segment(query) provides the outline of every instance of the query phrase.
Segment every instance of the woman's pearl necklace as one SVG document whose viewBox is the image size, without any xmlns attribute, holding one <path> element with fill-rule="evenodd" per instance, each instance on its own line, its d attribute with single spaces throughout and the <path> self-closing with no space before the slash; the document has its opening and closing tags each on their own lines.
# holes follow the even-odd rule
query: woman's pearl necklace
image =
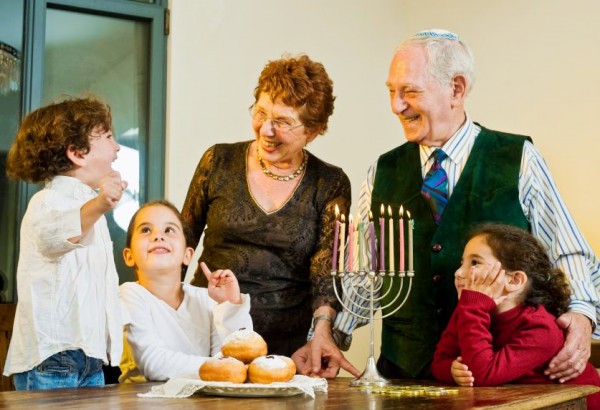
<svg viewBox="0 0 600 410">
<path fill-rule="evenodd" d="M 301 165 L 292 173 L 286 176 L 279 175 L 275 174 L 268 169 L 264 163 L 257 147 L 257 157 L 258 161 L 263 173 L 269 177 L 275 180 L 280 181 L 288 181 L 293 179 L 297 177 L 302 174 L 306 167 L 308 160 L 308 156 L 303 148 L 302 150 L 303 156 L 303 160 Z"/>
</svg>

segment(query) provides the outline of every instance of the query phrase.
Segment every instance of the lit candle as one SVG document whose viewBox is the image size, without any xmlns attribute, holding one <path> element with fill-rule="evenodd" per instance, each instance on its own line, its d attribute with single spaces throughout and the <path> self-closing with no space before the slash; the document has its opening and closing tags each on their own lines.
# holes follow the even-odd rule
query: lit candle
<svg viewBox="0 0 600 410">
<path fill-rule="evenodd" d="M 395 269 L 394 254 L 394 232 L 392 212 L 392 208 L 388 204 L 388 233 L 389 239 L 388 243 L 389 249 L 389 266 L 388 270 L 392 273 Z"/>
<path fill-rule="evenodd" d="M 408 223 L 408 271 L 412 272 L 414 271 L 413 260 L 413 239 L 414 221 L 411 217 L 409 211 L 407 211 Z"/>
<path fill-rule="evenodd" d="M 384 216 L 385 208 L 383 204 L 381 204 L 379 221 L 380 233 L 380 244 L 379 242 L 380 253 L 379 257 L 380 259 L 379 266 L 379 270 L 385 270 L 385 239 L 384 241 L 385 235 L 385 223 Z"/>
<path fill-rule="evenodd" d="M 405 272 L 405 257 L 404 234 L 404 227 L 403 212 L 403 208 L 401 205 L 399 216 L 399 268 L 400 272 Z"/>
<path fill-rule="evenodd" d="M 358 239 L 359 235 L 358 234 L 358 228 L 359 227 L 355 226 L 354 245 L 354 253 L 359 252 Z M 357 266 L 359 262 L 358 258 L 354 257 L 354 259 L 352 263 L 353 271 L 353 272 L 357 272 L 361 269 Z"/>
<path fill-rule="evenodd" d="M 377 269 L 376 249 L 375 236 L 375 232 L 373 219 L 373 215 L 371 211 L 369 211 L 369 230 L 371 246 L 371 267 L 372 271 L 376 271 Z"/>
<path fill-rule="evenodd" d="M 344 214 L 341 215 L 340 230 L 340 238 L 339 255 L 338 272 L 343 272 L 344 270 L 345 262 L 344 264 L 345 248 L 345 218 Z"/>
<path fill-rule="evenodd" d="M 364 267 L 363 263 L 364 247 L 364 224 L 362 220 L 361 220 L 358 225 L 358 238 L 359 260 L 359 264 L 358 269 L 359 271 L 368 270 Z"/>
<path fill-rule="evenodd" d="M 351 214 L 349 216 L 349 224 L 348 228 L 349 232 L 348 241 L 348 260 L 347 267 L 348 265 L 347 272 L 354 272 L 354 262 L 354 232 L 355 228 L 353 222 L 353 218 Z"/>
<path fill-rule="evenodd" d="M 333 243 L 332 266 L 332 271 L 336 271 L 337 269 L 338 244 L 339 238 L 339 232 L 340 228 L 339 215 L 340 214 L 338 205 L 336 203 L 335 208 L 335 219 L 334 236 Z"/>
</svg>

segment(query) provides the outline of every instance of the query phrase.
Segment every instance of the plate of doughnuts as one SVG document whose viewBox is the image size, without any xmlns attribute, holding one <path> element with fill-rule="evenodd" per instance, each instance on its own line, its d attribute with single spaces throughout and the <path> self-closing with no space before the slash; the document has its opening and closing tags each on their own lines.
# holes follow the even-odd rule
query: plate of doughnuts
<svg viewBox="0 0 600 410">
<path fill-rule="evenodd" d="M 251 329 L 243 328 L 233 332 L 224 339 L 221 350 L 222 356 L 208 358 L 199 369 L 200 380 L 207 383 L 199 389 L 202 393 L 214 395 L 244 397 L 292 396 L 303 393 L 310 384 L 306 384 L 305 376 L 296 375 L 296 367 L 294 363 L 289 357 L 278 355 L 269 355 L 266 343 L 262 337 Z"/>
</svg>

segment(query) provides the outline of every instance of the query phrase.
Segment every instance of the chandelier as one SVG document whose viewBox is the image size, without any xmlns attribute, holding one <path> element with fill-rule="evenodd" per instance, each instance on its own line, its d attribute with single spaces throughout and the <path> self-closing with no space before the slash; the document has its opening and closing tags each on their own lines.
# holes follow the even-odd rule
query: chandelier
<svg viewBox="0 0 600 410">
<path fill-rule="evenodd" d="M 6 95 L 11 92 L 16 92 L 19 90 L 20 74 L 20 62 L 19 53 L 16 49 L 5 43 L 0 42 L 0 95 Z"/>
</svg>

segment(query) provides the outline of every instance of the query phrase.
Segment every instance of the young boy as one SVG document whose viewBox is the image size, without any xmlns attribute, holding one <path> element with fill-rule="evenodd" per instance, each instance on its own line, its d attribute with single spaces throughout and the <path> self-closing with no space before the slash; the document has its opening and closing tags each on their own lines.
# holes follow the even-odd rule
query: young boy
<svg viewBox="0 0 600 410">
<path fill-rule="evenodd" d="M 127 185 L 111 167 L 120 148 L 113 138 L 111 112 L 107 105 L 93 97 L 68 99 L 36 110 L 25 117 L 8 154 L 7 175 L 33 183 L 45 183 L 45 187 L 31 198 L 22 222 L 20 236 L 20 252 L 17 273 L 18 301 L 12 337 L 7 358 L 4 375 L 12 375 L 16 390 L 44 389 L 64 387 L 97 386 L 104 384 L 102 363 L 118 363 L 122 352 L 122 327 L 118 289 L 118 278 L 113 259 L 112 244 L 104 214 L 116 206 Z"/>
<path fill-rule="evenodd" d="M 211 273 L 203 262 L 201 266 L 208 280 L 208 288 L 201 288 L 181 283 L 181 273 L 192 259 L 193 249 L 187 246 L 191 234 L 180 213 L 170 202 L 161 200 L 143 204 L 133 217 L 128 228 L 126 247 L 123 253 L 126 264 L 134 268 L 139 281 L 121 284 L 121 295 L 129 313 L 130 321 L 125 329 L 125 349 L 122 362 L 120 382 L 143 381 L 147 380 L 160 381 L 175 377 L 198 378 L 200 365 L 209 357 L 219 354 L 223 338 L 233 331 L 242 328 L 252 329 L 249 295 L 241 294 L 237 280 L 230 270 L 219 270 Z"/>
</svg>

